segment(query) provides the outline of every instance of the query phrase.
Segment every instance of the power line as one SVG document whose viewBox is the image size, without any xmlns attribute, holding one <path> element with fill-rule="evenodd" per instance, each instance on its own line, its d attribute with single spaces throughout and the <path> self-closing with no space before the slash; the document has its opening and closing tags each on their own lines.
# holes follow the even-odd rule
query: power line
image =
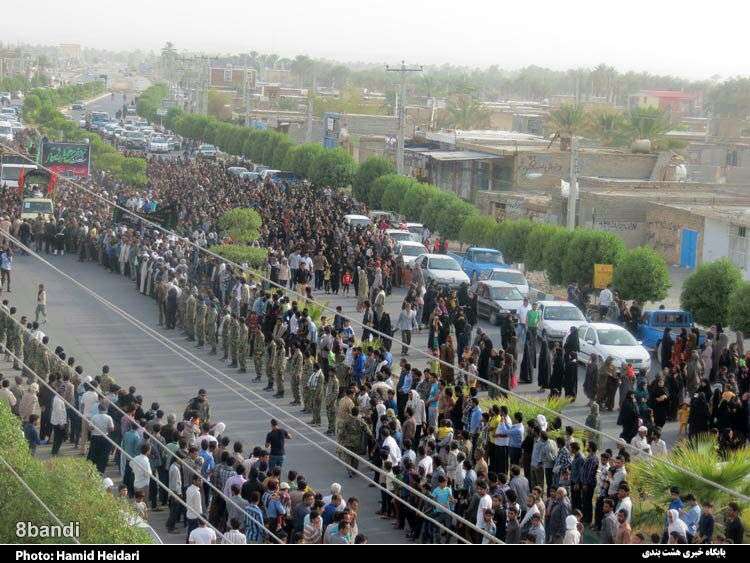
<svg viewBox="0 0 750 563">
<path fill-rule="evenodd" d="M 218 373 L 224 378 L 228 379 L 269 405 L 323 438 L 334 443 L 343 451 L 362 462 L 373 470 L 383 474 L 383 470 L 365 458 L 346 448 L 292 414 L 263 397 L 253 390 L 171 341 L 128 313 L 51 264 L 9 234 L 8 237 L 31 255 L 65 278 L 71 281 L 104 305 L 127 320 L 137 328 L 164 345 L 186 361 L 270 417 L 283 418 L 269 412 L 223 381 L 208 372 L 201 364 Z M 395 494 L 354 467 L 310 438 L 300 433 L 302 438 L 325 454 L 361 476 L 382 491 L 408 506 L 424 518 L 465 543 L 471 543 Z M 404 483 L 396 480 L 396 484 L 429 503 L 439 510 L 446 511 L 451 517 L 474 529 L 495 543 L 502 543 L 501 541 L 469 521 L 445 508 L 433 499 Z"/>
<path fill-rule="evenodd" d="M 348 316 L 341 314 L 342 317 L 378 336 L 389 339 L 396 344 L 412 349 L 430 361 L 434 361 L 466 376 L 471 375 L 486 385 L 518 400 L 569 422 L 593 434 L 598 435 L 617 443 L 621 440 L 601 430 L 593 428 L 561 412 L 557 412 L 546 405 L 503 387 L 492 381 L 470 374 L 464 369 L 453 365 L 444 360 L 434 357 L 414 345 L 408 344 L 376 329 L 366 326 L 360 321 Z M 66 182 L 101 200 L 107 205 L 114 207 L 123 211 L 156 229 L 183 239 L 192 247 L 242 271 L 246 271 L 271 286 L 297 296 L 303 300 L 314 303 L 324 310 L 334 314 L 340 314 L 324 303 L 308 298 L 304 295 L 294 290 L 286 288 L 255 271 L 229 260 L 162 226 L 146 219 L 126 208 L 110 201 L 101 195 L 86 187 L 72 180 L 61 178 Z M 698 480 L 744 500 L 750 503 L 750 496 L 734 491 L 659 456 L 647 453 L 630 444 L 624 443 L 625 449 L 640 456 L 649 456 L 653 460 L 690 475 Z M 4 144 L 0 145 L 31 162 L 31 158 L 17 150 Z M 37 163 L 37 167 L 52 173 L 47 167 Z M 328 436 L 321 434 L 324 438 L 330 440 Z"/>
<path fill-rule="evenodd" d="M 57 515 L 50 508 L 35 492 L 28 484 L 15 470 L 1 455 L 0 457 L 0 461 L 20 483 L 26 490 L 46 511 L 55 521 L 62 529 L 64 525 Z M 75 543 L 80 545 L 78 538 L 72 535 L 71 538 Z"/>
</svg>

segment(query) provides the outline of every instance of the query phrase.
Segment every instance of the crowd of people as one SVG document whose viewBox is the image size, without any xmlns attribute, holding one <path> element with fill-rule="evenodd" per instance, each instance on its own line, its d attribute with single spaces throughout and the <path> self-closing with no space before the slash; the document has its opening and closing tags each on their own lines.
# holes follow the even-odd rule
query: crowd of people
<svg viewBox="0 0 750 563">
<path fill-rule="evenodd" d="M 584 531 L 605 543 L 649 543 L 655 539 L 630 529 L 634 501 L 627 480 L 627 463 L 642 450 L 658 456 L 668 449 L 660 434 L 667 420 L 679 420 L 689 437 L 714 429 L 724 450 L 745 444 L 748 416 L 747 363 L 718 326 L 705 340 L 692 333 L 662 340 L 662 373 L 651 382 L 631 366 L 616 370 L 610 358 L 592 358 L 582 387 L 592 409 L 586 426 L 600 429 L 599 409 L 619 410 L 621 441 L 606 450 L 599 435 L 589 433 L 584 440 L 558 419 L 548 421 L 543 414 L 529 421 L 501 403 L 482 401 L 484 391 L 497 400 L 519 384 L 537 382 L 541 391 L 577 398 L 579 338 L 575 330 L 552 349 L 536 333 L 540 314 L 527 300 L 516 319 L 503 317 L 498 343 L 478 327 L 476 298 L 465 286 L 455 289 L 426 284 L 419 269 L 406 273 L 395 259 L 394 244 L 379 227 L 359 228 L 345 224 L 344 214 L 367 211 L 359 203 L 328 189 L 236 179 L 218 162 L 150 159 L 148 167 L 149 186 L 138 192 L 99 175 L 85 182 L 89 193 L 63 183 L 58 189 L 55 219 L 17 220 L 17 195 L 6 193 L 1 228 L 42 252 L 74 254 L 130 279 L 139 292 L 154 299 L 161 327 L 182 332 L 198 349 L 217 355 L 242 373 L 250 372 L 279 398 L 291 395 L 291 406 L 298 406 L 339 443 L 339 455 L 352 477 L 364 458 L 382 492 L 379 513 L 417 542 L 450 541 L 450 536 L 419 514 L 427 514 L 474 543 L 489 541 L 478 529 L 507 543 L 582 543 Z M 202 514 L 221 531 L 252 543 L 270 539 L 257 523 L 260 516 L 272 532 L 290 542 L 363 542 L 357 526 L 358 498 L 345 499 L 338 484 L 327 497 L 315 493 L 299 472 L 282 473 L 286 432 L 274 424 L 266 444 L 245 458 L 241 442 L 228 440 L 222 424 L 213 424 L 203 395 L 192 400 L 181 421 L 156 407 L 145 413 L 134 391 L 118 388 L 107 372 L 86 381 L 68 358 L 69 373 L 48 371 L 50 377 L 68 379 L 91 422 L 70 421 L 70 437 L 82 446 L 91 433 L 90 459 L 103 471 L 111 452 L 99 448 L 96 431 L 114 434 L 129 453 L 160 459 L 151 469 L 192 507 L 170 513 L 170 529 L 185 521 L 188 537 L 212 535 L 195 515 Z M 267 248 L 266 282 L 200 250 L 225 240 L 218 221 L 227 210 L 255 207 L 263 220 L 257 245 Z M 678 490 L 658 542 L 742 542 L 738 505 L 729 510 L 723 536 L 714 532 L 712 506 Z M 141 466 L 137 471 L 118 457 L 127 494 L 157 509 L 166 502 Z M 354 327 L 341 311 L 327 317 L 313 298 L 314 292 L 353 294 L 365 328 Z M 420 367 L 408 357 L 412 333 L 428 332 L 428 347 L 434 359 Z M 174 227 L 177 234 L 167 234 L 112 208 L 110 201 Z M 384 304 L 393 287 L 402 285 L 406 293 L 397 319 L 392 319 Z M 31 429 L 40 423 L 24 410 L 30 444 L 55 432 L 42 422 L 37 438 Z M 162 439 L 173 455 L 163 458 L 142 434 L 143 427 Z M 210 482 L 246 508 L 243 515 L 205 484 Z M 405 345 L 395 362 L 391 339 L 397 332 Z M 114 421 L 111 429 L 97 426 L 98 408 Z M 474 523 L 474 528 L 453 520 L 452 513 Z M 18 380 L 10 393 L 32 386 Z M 121 407 L 128 415 L 115 416 L 111 404 Z M 441 511 L 412 489 L 445 507 Z M 182 469 L 193 463 L 201 476 Z"/>
</svg>

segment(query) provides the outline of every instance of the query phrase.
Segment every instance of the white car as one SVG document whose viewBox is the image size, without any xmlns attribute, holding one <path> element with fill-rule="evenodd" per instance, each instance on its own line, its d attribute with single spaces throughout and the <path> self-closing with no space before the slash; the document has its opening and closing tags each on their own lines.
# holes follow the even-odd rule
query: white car
<svg viewBox="0 0 750 563">
<path fill-rule="evenodd" d="M 6 121 L 0 121 L 0 139 L 7 141 L 12 142 L 14 138 L 13 133 L 10 122 Z"/>
<path fill-rule="evenodd" d="M 410 266 L 415 261 L 418 256 L 429 253 L 427 249 L 423 244 L 409 240 L 405 240 L 396 244 L 395 253 L 396 258 L 401 260 L 406 267 Z"/>
<path fill-rule="evenodd" d="M 218 155 L 218 151 L 214 145 L 208 144 L 202 144 L 198 147 L 197 154 L 200 157 L 211 159 L 216 159 Z"/>
<path fill-rule="evenodd" d="M 578 307 L 569 302 L 563 301 L 539 301 L 537 304 L 541 314 L 538 329 L 538 334 L 549 342 L 557 341 L 562 342 L 569 333 L 572 326 L 579 327 L 583 325 L 587 322 L 585 317 Z"/>
<path fill-rule="evenodd" d="M 385 235 L 390 238 L 397 243 L 405 241 L 409 241 L 413 240 L 412 235 L 408 230 L 390 229 L 385 229 Z"/>
<path fill-rule="evenodd" d="M 168 141 L 165 137 L 159 136 L 152 136 L 149 142 L 149 151 L 153 153 L 169 153 L 169 145 Z"/>
<path fill-rule="evenodd" d="M 422 223 L 412 222 L 408 222 L 403 225 L 408 231 L 414 234 L 419 236 L 421 242 L 421 237 L 424 230 L 424 227 Z"/>
<path fill-rule="evenodd" d="M 508 269 L 497 268 L 483 272 L 480 276 L 480 280 L 495 281 L 502 281 L 514 285 L 523 296 L 528 298 L 530 289 L 528 282 L 521 271 L 513 269 Z"/>
<path fill-rule="evenodd" d="M 648 350 L 625 329 L 619 325 L 608 323 L 588 323 L 578 327 L 580 348 L 579 359 L 587 364 L 594 353 L 605 361 L 610 355 L 613 359 L 615 367 L 620 369 L 629 363 L 637 370 L 643 369 L 650 370 L 651 364 L 651 356 Z"/>
<path fill-rule="evenodd" d="M 417 257 L 412 264 L 413 269 L 420 268 L 426 285 L 433 282 L 439 285 L 446 285 L 451 288 L 456 288 L 464 283 L 468 285 L 470 281 L 468 277 L 463 271 L 455 259 L 447 255 L 433 254 L 424 254 Z"/>
<path fill-rule="evenodd" d="M 372 222 L 370 218 L 363 215 L 349 214 L 344 216 L 344 220 L 347 225 L 354 227 L 360 227 L 364 228 L 369 226 Z"/>
</svg>

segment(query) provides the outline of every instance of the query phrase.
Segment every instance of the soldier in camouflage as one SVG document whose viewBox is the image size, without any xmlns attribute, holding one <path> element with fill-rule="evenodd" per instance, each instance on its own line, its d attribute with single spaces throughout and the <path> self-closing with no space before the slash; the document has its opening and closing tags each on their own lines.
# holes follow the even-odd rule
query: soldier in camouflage
<svg viewBox="0 0 750 563">
<path fill-rule="evenodd" d="M 6 338 L 8 334 L 9 324 L 11 322 L 10 317 L 10 311 L 8 305 L 8 300 L 3 300 L 2 305 L 0 305 L 0 351 L 4 351 L 6 344 Z"/>
<path fill-rule="evenodd" d="M 296 343 L 292 343 L 290 346 L 291 356 L 289 361 L 291 385 L 293 396 L 293 400 L 290 405 L 295 406 L 301 404 L 300 386 L 305 362 L 302 352 Z"/>
<path fill-rule="evenodd" d="M 34 370 L 37 375 L 46 382 L 48 381 L 52 366 L 51 362 L 50 353 L 47 348 L 49 341 L 49 336 L 44 336 L 41 343 L 37 342 L 34 364 L 35 368 Z"/>
<path fill-rule="evenodd" d="M 197 340 L 196 347 L 201 348 L 205 345 L 206 322 L 206 312 L 207 310 L 206 299 L 200 298 L 197 303 L 196 308 L 194 328 L 195 338 Z"/>
<path fill-rule="evenodd" d="M 310 398 L 310 405 L 312 417 L 311 425 L 319 426 L 321 423 L 321 413 L 323 402 L 325 398 L 325 378 L 323 372 L 318 363 L 315 363 L 312 375 L 308 378 L 308 383 Z"/>
<path fill-rule="evenodd" d="M 182 289 L 178 299 L 177 307 L 176 324 L 178 328 L 182 329 L 184 335 L 185 333 L 185 319 L 186 305 L 188 297 L 188 293 L 187 288 L 183 288 L 184 284 L 180 280 L 176 280 L 178 284 Z"/>
<path fill-rule="evenodd" d="M 356 469 L 358 466 L 358 458 L 344 450 L 343 448 L 359 456 L 364 456 L 368 454 L 369 446 L 373 439 L 372 431 L 366 421 L 359 416 L 359 409 L 355 406 L 351 410 L 339 424 L 338 442 L 343 447 L 338 449 L 339 457 L 348 465 Z M 350 477 L 354 474 L 352 470 L 347 467 L 347 471 Z"/>
<path fill-rule="evenodd" d="M 276 387 L 277 392 L 274 397 L 279 398 L 283 398 L 285 393 L 284 378 L 284 374 L 286 370 L 287 362 L 287 356 L 284 341 L 280 338 L 275 339 L 277 343 L 276 362 L 274 368 Z"/>
<path fill-rule="evenodd" d="M 273 369 L 276 361 L 277 347 L 275 340 L 271 339 L 267 347 L 266 366 L 267 385 L 264 389 L 265 391 L 269 391 L 273 389 L 274 379 L 274 373 Z"/>
<path fill-rule="evenodd" d="M 328 424 L 328 428 L 326 434 L 331 435 L 335 435 L 336 409 L 339 392 L 339 381 L 334 370 L 329 370 L 328 375 L 328 379 L 326 383 L 325 394 L 325 401 Z"/>
<path fill-rule="evenodd" d="M 207 306 L 205 322 L 205 336 L 207 344 L 210 346 L 210 355 L 217 355 L 218 334 L 217 336 L 217 319 L 219 308 L 219 301 L 215 297 L 212 302 Z"/>
<path fill-rule="evenodd" d="M 197 303 L 196 294 L 196 289 L 192 288 L 185 304 L 185 311 L 184 326 L 188 341 L 195 341 L 195 320 Z"/>
<path fill-rule="evenodd" d="M 263 369 L 263 362 L 266 349 L 265 338 L 261 330 L 259 325 L 256 325 L 253 330 L 252 341 L 253 339 L 253 359 L 256 376 L 252 381 L 257 382 L 261 380 Z"/>
<path fill-rule="evenodd" d="M 223 353 L 222 360 L 227 360 L 229 356 L 230 340 L 230 329 L 232 318 L 230 314 L 229 309 L 225 307 L 224 310 L 224 314 L 221 319 L 220 328 L 221 338 Z"/>
<path fill-rule="evenodd" d="M 239 336 L 239 322 L 235 313 L 231 315 L 230 331 L 229 334 L 230 341 L 229 356 L 231 360 L 230 367 L 234 368 L 238 368 L 238 358 Z"/>
<path fill-rule="evenodd" d="M 249 334 L 247 324 L 244 322 L 240 321 L 238 328 L 238 335 L 237 354 L 240 373 L 247 373 L 247 362 L 249 338 Z"/>
</svg>

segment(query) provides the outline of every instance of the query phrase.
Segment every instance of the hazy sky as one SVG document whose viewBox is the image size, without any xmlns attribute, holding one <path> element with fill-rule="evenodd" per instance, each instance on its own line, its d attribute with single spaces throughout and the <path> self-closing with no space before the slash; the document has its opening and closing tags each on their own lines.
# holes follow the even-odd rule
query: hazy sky
<svg viewBox="0 0 750 563">
<path fill-rule="evenodd" d="M 637 0 L 625 2 L 582 0 L 538 0 L 531 2 L 491 0 L 123 0 L 7 0 L 0 23 L 0 41 L 54 44 L 69 41 L 93 47 L 117 49 L 158 49 L 169 39 L 179 48 L 217 53 L 257 51 L 292 56 L 300 53 L 343 61 L 398 62 L 484 66 L 495 64 L 507 69 L 532 64 L 560 69 L 606 62 L 621 70 L 640 70 L 703 79 L 717 73 L 723 77 L 750 73 L 746 30 L 749 10 L 736 1 L 720 0 L 714 2 Z"/>
</svg>

